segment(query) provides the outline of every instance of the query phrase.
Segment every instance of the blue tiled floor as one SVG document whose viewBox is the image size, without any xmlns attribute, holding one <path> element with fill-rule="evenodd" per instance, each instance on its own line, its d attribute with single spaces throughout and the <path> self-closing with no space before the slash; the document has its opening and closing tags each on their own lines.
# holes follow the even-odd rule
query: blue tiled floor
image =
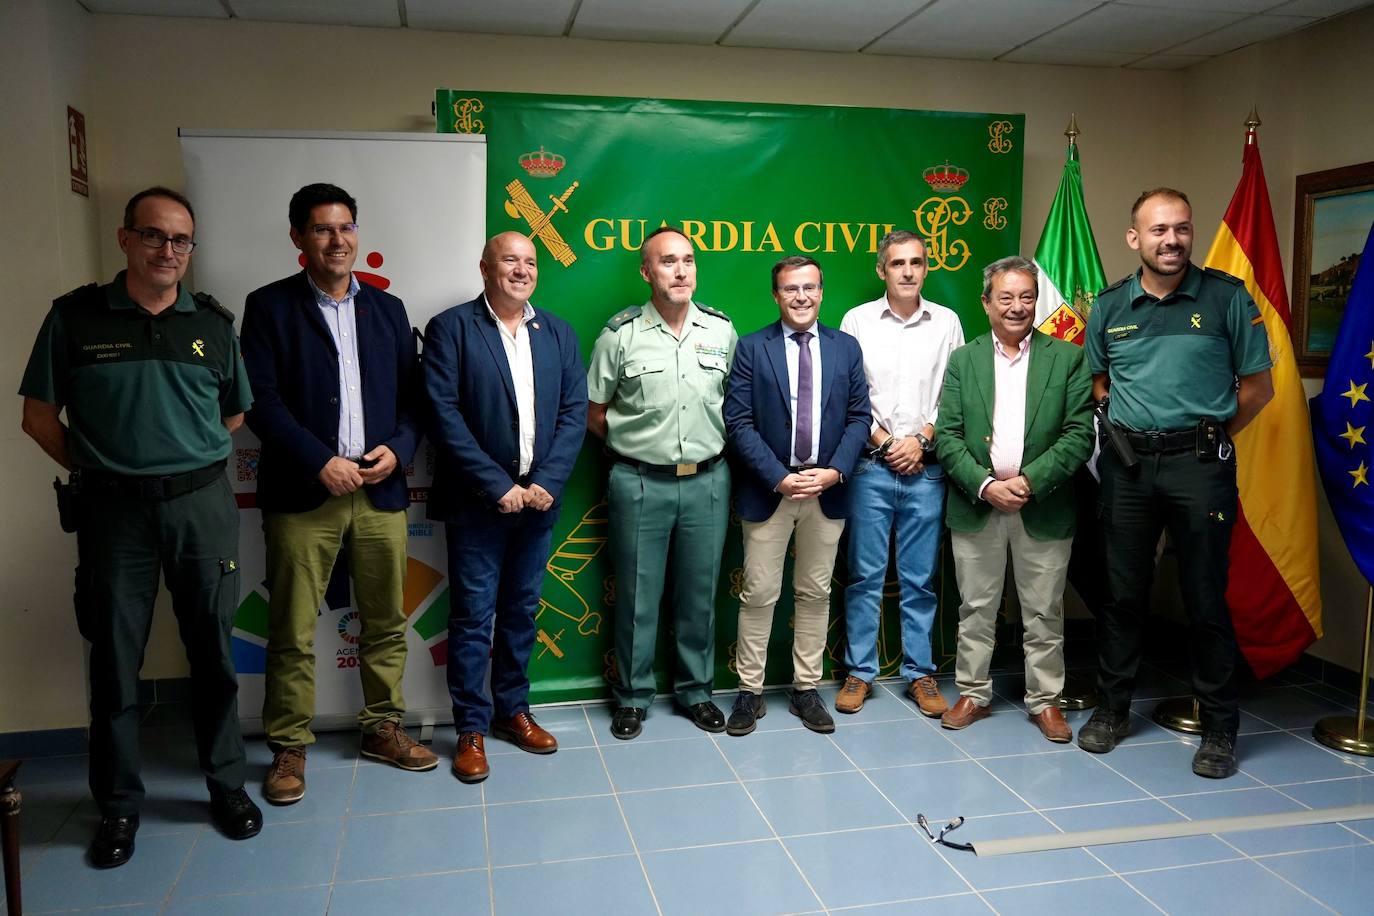
<svg viewBox="0 0 1374 916">
<path fill-rule="evenodd" d="M 1239 776 L 1223 781 L 1199 779 L 1188 768 L 1195 744 L 1148 721 L 1156 697 L 1187 693 L 1177 675 L 1146 668 L 1129 738 L 1102 757 L 1044 741 L 1020 706 L 1018 675 L 998 675 L 994 716 L 959 732 L 919 715 L 898 681 L 884 682 L 860 714 L 837 717 L 834 735 L 814 735 L 787 713 L 785 692 L 768 692 L 770 711 L 755 734 L 740 739 L 700 732 L 667 701 L 655 703 L 640 739 L 624 743 L 609 736 L 609 710 L 598 704 L 535 711 L 563 744 L 555 756 L 529 756 L 503 741 L 488 741 L 493 776 L 483 785 L 458 784 L 446 768 L 413 775 L 358 757 L 356 734 L 325 734 L 310 750 L 307 797 L 295 806 L 266 808 L 263 835 L 244 843 L 229 842 L 207 825 L 208 809 L 183 716 L 167 709 L 145 725 L 147 794 L 135 860 L 109 873 L 90 869 L 83 856 L 98 817 L 85 786 L 85 757 L 33 759 L 24 764 L 23 870 L 26 912 L 105 910 L 127 916 L 171 914 L 338 914 L 394 912 L 621 914 L 980 913 L 1363 913 L 1374 898 L 1374 820 L 1141 842 L 992 858 L 932 845 L 914 824 L 921 812 L 937 827 L 960 814 L 969 819 L 952 838 L 969 841 L 1374 802 L 1374 762 L 1333 753 L 1309 740 L 1313 720 L 1346 704 L 1340 695 L 1297 677 L 1254 692 L 1244 700 Z M 251 741 L 249 788 L 256 796 L 270 755 L 260 741 Z M 433 749 L 451 757 L 455 739 L 441 732 Z M 1072 713 L 1069 722 L 1079 728 L 1089 713 Z"/>
</svg>

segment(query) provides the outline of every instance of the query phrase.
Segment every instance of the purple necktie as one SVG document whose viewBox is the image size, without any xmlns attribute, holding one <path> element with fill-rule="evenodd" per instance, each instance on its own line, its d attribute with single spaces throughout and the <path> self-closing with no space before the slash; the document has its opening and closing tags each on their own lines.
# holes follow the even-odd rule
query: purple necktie
<svg viewBox="0 0 1374 916">
<path fill-rule="evenodd" d="M 811 459 L 812 441 L 812 394 L 813 378 L 812 357 L 809 348 L 809 341 L 813 335 L 809 332 L 796 332 L 790 335 L 799 347 L 797 398 L 794 449 L 798 462 L 804 464 Z"/>
</svg>

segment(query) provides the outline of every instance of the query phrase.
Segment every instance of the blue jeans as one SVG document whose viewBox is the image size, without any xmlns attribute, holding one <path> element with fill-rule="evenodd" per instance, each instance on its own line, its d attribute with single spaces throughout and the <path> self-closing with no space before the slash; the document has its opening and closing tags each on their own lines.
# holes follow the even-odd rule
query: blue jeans
<svg viewBox="0 0 1374 916">
<path fill-rule="evenodd" d="M 935 673 L 930 637 L 938 604 L 933 579 L 941 536 L 945 491 L 944 469 L 934 464 L 913 475 L 898 475 L 883 462 L 863 458 L 849 481 L 848 582 L 845 593 L 847 641 L 844 659 L 848 674 L 870 682 L 879 674 L 878 642 L 883 593 L 894 529 L 896 538 L 896 568 L 900 591 L 900 617 L 903 658 L 900 673 L 909 680 Z"/>
<path fill-rule="evenodd" d="M 528 710 L 529 683 L 527 669 L 537 630 L 535 619 L 556 515 L 525 508 L 517 517 L 488 525 L 446 525 L 450 597 L 447 677 L 456 731 L 486 734 L 494 712 L 501 720 Z M 491 662 L 491 700 L 483 688 L 489 657 Z"/>
</svg>

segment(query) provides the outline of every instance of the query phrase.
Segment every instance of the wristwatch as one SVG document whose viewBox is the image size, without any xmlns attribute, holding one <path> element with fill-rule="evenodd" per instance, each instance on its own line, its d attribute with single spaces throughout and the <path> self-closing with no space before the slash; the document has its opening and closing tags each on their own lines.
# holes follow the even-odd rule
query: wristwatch
<svg viewBox="0 0 1374 916">
<path fill-rule="evenodd" d="M 913 435 L 924 452 L 933 452 L 934 448 L 934 443 L 921 432 L 918 432 Z"/>
</svg>

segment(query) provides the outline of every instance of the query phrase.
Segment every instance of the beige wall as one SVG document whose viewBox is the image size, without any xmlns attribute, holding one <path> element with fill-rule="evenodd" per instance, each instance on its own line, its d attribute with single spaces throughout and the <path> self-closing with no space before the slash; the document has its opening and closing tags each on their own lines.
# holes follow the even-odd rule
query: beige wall
<svg viewBox="0 0 1374 916">
<path fill-rule="evenodd" d="M 57 529 L 50 483 L 57 469 L 20 430 L 20 399 L 13 397 L 46 305 L 56 293 L 97 278 L 99 253 L 93 234 L 97 224 L 96 204 L 69 189 L 66 112 L 68 103 L 92 119 L 90 55 L 91 20 L 75 3 L 20 2 L 0 4 L 0 159 L 0 271 L 6 279 L 6 324 L 0 339 L 0 367 L 9 396 L 0 399 L 0 447 L 9 459 L 0 492 L 0 516 L 7 520 L 4 549 L 0 549 L 0 578 L 6 594 L 0 610 L 0 731 L 76 726 L 86 723 L 83 644 L 76 630 L 71 604 L 75 541 Z"/>
<path fill-rule="evenodd" d="M 88 62 L 94 88 L 87 116 L 98 182 L 100 275 L 110 276 L 121 264 L 112 229 L 128 194 L 152 182 L 183 183 L 176 127 L 430 130 L 434 87 L 1026 113 L 1023 250 L 1032 251 L 1062 169 L 1065 122 L 1072 111 L 1079 119 L 1088 204 L 1109 277 L 1123 275 L 1135 264 L 1121 239 L 1127 206 L 1141 188 L 1167 182 L 1191 191 L 1200 227 L 1217 223 L 1239 175 L 1241 120 L 1256 100 L 1266 121 L 1263 145 L 1285 251 L 1291 220 L 1289 197 L 1295 172 L 1369 159 L 1371 127 L 1349 123 L 1374 75 L 1374 15 L 1368 12 L 1186 72 L 1147 72 L 708 47 L 694 47 L 253 23 L 85 15 L 68 0 L 20 5 L 61 11 L 99 39 Z M 50 657 L 51 693 L 83 694 L 80 666 L 71 664 L 67 541 L 55 535 L 44 481 L 48 472 L 27 443 L 14 443 L 32 496 L 14 509 L 22 534 L 10 545 L 18 583 L 61 620 L 62 632 L 20 628 L 17 651 Z M 31 335 L 52 295 L 82 278 L 68 269 L 55 266 L 19 298 L 5 352 L 16 379 Z M 185 670 L 164 612 L 144 671 L 148 676 L 172 676 Z M 40 716 L 15 714 L 8 706 L 0 715 L 0 731 L 77 724 L 85 720 L 78 705 Z M 1322 552 L 1339 590 L 1327 592 L 1334 616 L 1348 601 L 1351 584 L 1339 574 L 1343 547 L 1327 527 Z M 81 56 L 64 47 L 50 73 L 50 96 L 68 78 L 86 85 Z M 50 152 L 35 140 L 26 145 L 26 167 L 47 176 L 41 160 Z M 36 123 L 46 102 L 36 97 L 13 123 Z M 1343 44 L 1345 65 L 1335 64 L 1331 41 Z M 66 238 L 76 233 L 52 222 L 44 229 Z"/>
</svg>

